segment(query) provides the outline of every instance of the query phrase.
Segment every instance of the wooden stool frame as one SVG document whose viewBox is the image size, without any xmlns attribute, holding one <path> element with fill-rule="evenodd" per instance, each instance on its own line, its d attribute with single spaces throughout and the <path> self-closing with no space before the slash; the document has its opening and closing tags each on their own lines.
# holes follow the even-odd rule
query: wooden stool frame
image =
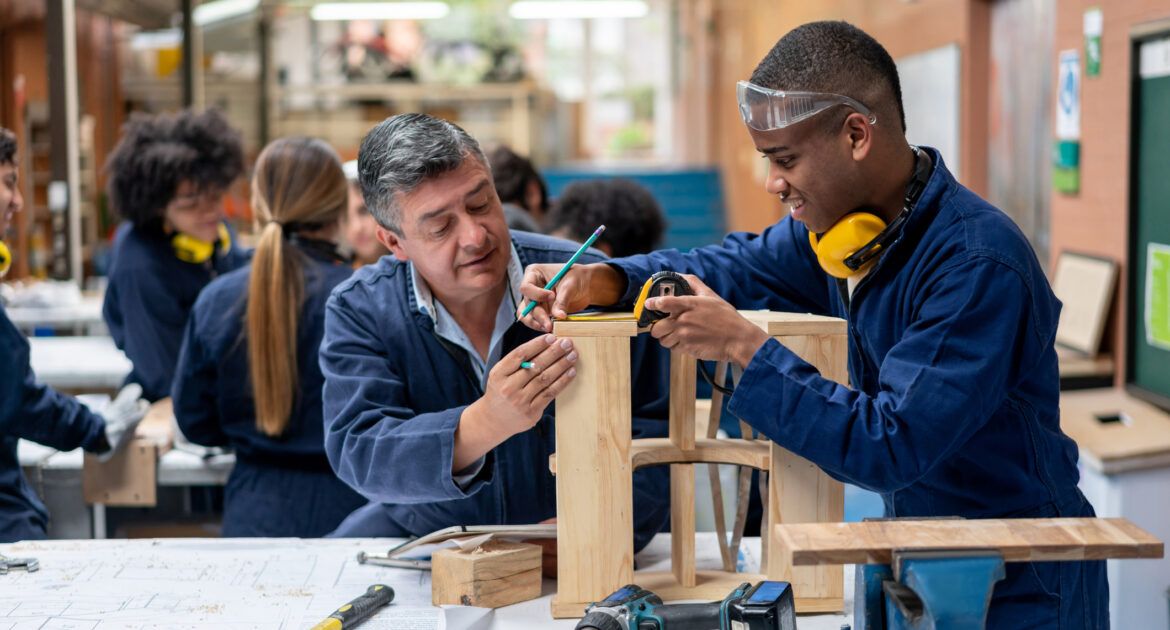
<svg viewBox="0 0 1170 630">
<path fill-rule="evenodd" d="M 660 595 L 666 601 L 685 599 L 721 599 L 741 582 L 768 579 L 792 582 L 799 612 L 835 612 L 843 609 L 843 568 L 839 566 L 793 567 L 787 554 L 769 550 L 780 549 L 775 524 L 843 521 L 843 487 L 811 463 L 767 440 L 695 438 L 695 359 L 678 353 L 671 354 L 669 438 L 632 439 L 630 339 L 638 334 L 636 323 L 631 320 L 556 321 L 554 334 L 572 339 L 578 355 L 576 378 L 556 400 L 556 452 L 550 465 L 557 477 L 558 591 L 551 604 L 554 618 L 580 617 L 588 604 L 599 601 L 625 584 L 636 583 Z M 768 474 L 766 509 L 760 574 L 742 574 L 726 571 L 697 571 L 695 567 L 694 465 L 717 463 L 750 466 Z M 671 491 L 672 572 L 633 571 L 633 537 L 632 472 L 639 466 L 670 463 Z M 740 313 L 820 371 L 825 378 L 847 383 L 847 338 L 844 320 L 801 314 L 754 311 Z"/>
</svg>

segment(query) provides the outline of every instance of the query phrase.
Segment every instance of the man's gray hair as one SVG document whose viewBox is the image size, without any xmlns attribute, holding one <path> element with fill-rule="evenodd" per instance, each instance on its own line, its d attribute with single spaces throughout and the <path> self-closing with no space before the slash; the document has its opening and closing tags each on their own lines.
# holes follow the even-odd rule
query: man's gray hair
<svg viewBox="0 0 1170 630">
<path fill-rule="evenodd" d="M 382 227 L 401 235 L 402 212 L 397 202 L 397 195 L 409 193 L 427 180 L 459 168 L 469 156 L 474 157 L 490 171 L 487 161 L 478 142 L 459 126 L 425 114 L 411 113 L 397 115 L 386 119 L 371 130 L 362 141 L 358 158 L 358 177 L 366 205 Z"/>
</svg>

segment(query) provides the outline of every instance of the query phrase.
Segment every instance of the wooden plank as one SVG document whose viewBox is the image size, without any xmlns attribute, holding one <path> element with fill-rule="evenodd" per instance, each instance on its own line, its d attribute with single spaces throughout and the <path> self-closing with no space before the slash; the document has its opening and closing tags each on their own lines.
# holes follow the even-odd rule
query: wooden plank
<svg viewBox="0 0 1170 630">
<path fill-rule="evenodd" d="M 687 354 L 677 351 L 671 351 L 670 357 L 669 408 L 669 434 L 671 442 L 684 451 L 693 449 L 695 444 L 696 376 L 696 360 Z"/>
<path fill-rule="evenodd" d="M 558 320 L 554 322 L 554 334 L 559 337 L 598 337 L 602 338 L 621 337 L 633 337 L 638 334 L 637 323 L 632 319 L 624 319 L 620 320 L 598 320 L 578 321 Z"/>
<path fill-rule="evenodd" d="M 568 314 L 566 321 L 637 321 L 632 312 L 597 312 L 591 313 L 587 312 L 583 313 Z"/>
<path fill-rule="evenodd" d="M 823 377 L 845 385 L 849 385 L 847 343 L 847 336 L 843 333 L 815 335 L 775 336 L 779 342 L 798 356 L 818 369 Z"/>
<path fill-rule="evenodd" d="M 630 451 L 632 420 L 630 362 L 630 343 L 627 335 L 609 337 L 572 337 L 578 355 L 577 376 L 556 400 L 558 590 L 555 601 L 578 602 L 599 601 L 632 579 L 633 567 L 632 469 Z M 597 323 L 569 323 L 568 330 L 592 332 Z"/>
<path fill-rule="evenodd" d="M 691 587 L 696 585 L 695 548 L 695 481 L 693 464 L 675 464 L 670 466 L 671 502 L 671 564 L 672 572 L 680 584 L 685 587 Z"/>
<path fill-rule="evenodd" d="M 842 319 L 802 313 L 792 313 L 765 311 L 738 311 L 742 316 L 758 326 L 771 336 L 828 335 L 847 334 L 847 323 Z"/>
<path fill-rule="evenodd" d="M 705 438 L 696 439 L 694 449 L 687 451 L 680 449 L 667 438 L 644 438 L 631 441 L 631 457 L 634 468 L 665 463 L 721 463 L 742 465 L 764 470 L 769 467 L 770 455 L 768 443 L 755 440 Z"/>
<path fill-rule="evenodd" d="M 83 463 L 83 499 L 88 504 L 98 503 L 113 506 L 151 507 L 157 504 L 157 471 L 158 447 L 152 440 L 135 438 L 107 462 L 99 462 L 96 456 L 86 453 Z"/>
<path fill-rule="evenodd" d="M 542 550 L 537 544 L 491 540 L 473 550 L 439 549 L 432 556 L 432 604 L 437 606 L 447 604 L 496 608 L 540 597 L 542 580 L 541 570 Z"/>
<path fill-rule="evenodd" d="M 1083 461 L 1090 466 L 1106 474 L 1113 474 L 1163 465 L 1170 463 L 1170 415 L 1154 406 L 1117 389 L 1061 392 L 1061 429 L 1078 443 Z M 1119 418 L 1118 422 L 1102 422 L 1100 418 Z"/>
<path fill-rule="evenodd" d="M 834 480 L 809 461 L 770 442 L 772 464 L 769 474 L 769 487 L 766 503 L 766 523 L 770 529 L 779 524 L 802 523 L 832 523 L 844 520 L 844 492 L 842 483 Z M 792 582 L 795 597 L 839 600 L 843 607 L 843 568 L 839 566 L 795 567 L 784 549 L 785 545 L 774 533 L 762 540 L 763 567 L 771 578 Z M 848 382 L 846 334 L 779 336 L 778 341 L 819 370 L 823 377 L 843 383 Z M 810 421 L 806 419 L 791 419 L 791 421 Z"/>
<path fill-rule="evenodd" d="M 767 523 L 776 524 L 810 523 L 829 524 L 844 520 L 843 498 L 844 494 L 843 485 L 829 477 L 814 464 L 772 443 L 771 447 L 773 466 L 769 475 L 770 483 L 767 504 Z M 792 582 L 794 596 L 843 598 L 843 567 L 837 566 L 796 567 L 785 551 L 786 543 L 773 535 L 769 541 L 766 556 L 766 571 L 772 578 Z"/>
<path fill-rule="evenodd" d="M 784 553 L 794 565 L 866 563 L 891 563 L 894 550 L 925 551 L 952 550 L 997 550 L 1008 562 L 1099 560 L 1113 558 L 1163 558 L 1163 543 L 1124 518 L 1055 518 L 1046 519 L 930 520 L 916 521 L 902 520 L 837 523 L 782 524 L 774 527 Z"/>
<path fill-rule="evenodd" d="M 768 469 L 771 456 L 769 442 L 756 440 L 700 438 L 696 440 L 695 449 L 683 451 L 670 442 L 669 438 L 644 438 L 632 440 L 630 448 L 631 464 L 635 469 L 651 465 L 685 463 L 717 463 L 747 466 L 762 470 Z M 554 452 L 549 459 L 549 467 L 552 474 L 557 475 L 557 456 Z"/>
</svg>

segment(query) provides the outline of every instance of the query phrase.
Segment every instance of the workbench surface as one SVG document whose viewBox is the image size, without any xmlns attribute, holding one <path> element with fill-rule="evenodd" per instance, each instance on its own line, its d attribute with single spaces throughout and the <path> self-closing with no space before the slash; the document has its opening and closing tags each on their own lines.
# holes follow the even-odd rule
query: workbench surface
<svg viewBox="0 0 1170 630">
<path fill-rule="evenodd" d="M 556 583 L 545 579 L 543 597 L 490 612 L 459 607 L 442 610 L 430 606 L 430 572 L 359 565 L 354 558 L 359 551 L 382 552 L 399 541 L 391 539 L 143 539 L 94 541 L 58 540 L 0 545 L 0 553 L 13 557 L 35 557 L 41 569 L 31 575 L 18 570 L 0 577 L 0 626 L 14 629 L 55 627 L 86 628 L 90 630 L 160 628 L 260 628 L 278 630 L 309 627 L 376 582 L 395 588 L 395 602 L 360 627 L 364 630 L 454 628 L 503 629 L 540 627 L 573 628 L 577 620 L 551 620 L 549 604 Z M 639 568 L 662 569 L 669 563 L 670 535 L 662 533 L 638 556 Z M 801 616 L 798 622 L 800 630 L 835 630 L 850 619 L 840 615 Z M 697 553 L 700 566 L 718 567 L 718 554 L 713 533 L 698 534 Z M 745 539 L 743 558 L 746 570 L 758 563 L 759 539 Z M 851 607 L 853 571 L 846 568 L 846 607 Z"/>
</svg>

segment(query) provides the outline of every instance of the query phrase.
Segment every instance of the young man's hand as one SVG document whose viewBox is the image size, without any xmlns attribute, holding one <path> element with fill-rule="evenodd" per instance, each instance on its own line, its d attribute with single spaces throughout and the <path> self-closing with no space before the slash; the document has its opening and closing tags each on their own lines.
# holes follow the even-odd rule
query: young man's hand
<svg viewBox="0 0 1170 630">
<path fill-rule="evenodd" d="M 574 365 L 578 357 L 569 339 L 559 339 L 547 333 L 522 345 L 500 359 L 490 371 L 483 396 L 464 410 L 455 434 L 455 451 L 452 468 L 454 473 L 464 469 L 511 436 L 531 428 L 540 420 L 543 410 L 576 376 Z M 532 363 L 530 368 L 520 367 L 523 362 Z"/>
<path fill-rule="evenodd" d="M 543 288 L 562 268 L 562 264 L 532 264 L 526 268 L 520 291 L 527 301 L 519 305 L 517 315 L 521 316 L 529 301 L 536 301 L 537 305 L 528 316 L 520 317 L 524 324 L 536 330 L 552 332 L 553 319 L 564 319 L 571 313 L 580 311 L 591 305 L 606 306 L 616 303 L 621 293 L 623 280 L 613 268 L 603 263 L 574 265 L 551 291 Z"/>
<path fill-rule="evenodd" d="M 741 316 L 733 306 L 718 296 L 696 276 L 687 274 L 685 278 L 695 292 L 695 296 L 666 296 L 647 299 L 645 308 L 668 313 L 669 317 L 653 323 L 649 331 L 666 349 L 678 350 L 701 360 L 731 361 L 745 368 L 756 352 L 768 339 L 767 333 Z"/>
</svg>

